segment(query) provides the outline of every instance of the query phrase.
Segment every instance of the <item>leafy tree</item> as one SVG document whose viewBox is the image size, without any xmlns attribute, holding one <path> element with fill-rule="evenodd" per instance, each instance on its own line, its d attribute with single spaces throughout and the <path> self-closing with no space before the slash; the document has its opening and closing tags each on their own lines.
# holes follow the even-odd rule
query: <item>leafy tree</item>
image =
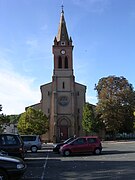
<svg viewBox="0 0 135 180">
<path fill-rule="evenodd" d="M 2 105 L 0 103 L 0 111 L 2 111 Z"/>
<path fill-rule="evenodd" d="M 0 132 L 1 134 L 4 130 L 4 125 L 5 125 L 10 122 L 10 120 L 6 115 L 2 114 L 0 114 Z"/>
<path fill-rule="evenodd" d="M 95 120 L 94 109 L 93 105 L 92 105 L 88 103 L 86 103 L 83 108 L 83 115 L 82 124 L 83 128 L 86 133 L 89 132 L 93 132 L 94 130 L 94 124 Z"/>
<path fill-rule="evenodd" d="M 121 132 L 131 132 L 133 129 L 133 119 L 134 121 L 133 113 L 135 105 L 135 93 L 131 84 L 129 84 L 127 80 L 123 77 L 109 76 L 107 77 L 101 78 L 98 83 L 98 85 L 95 85 L 95 90 L 97 90 L 98 96 L 98 101 L 96 109 L 97 114 L 101 117 L 98 118 L 104 123 L 106 131 L 114 134 L 120 131 Z"/>
<path fill-rule="evenodd" d="M 18 130 L 20 134 L 36 134 L 41 135 L 46 133 L 48 129 L 48 119 L 44 113 L 40 110 L 35 110 L 35 109 L 30 107 L 30 108 L 27 109 L 26 112 L 22 113 L 19 119 L 18 126 Z"/>
<path fill-rule="evenodd" d="M 20 116 L 21 115 L 8 115 L 6 116 L 10 119 L 10 123 L 14 124 L 18 123 Z"/>
<path fill-rule="evenodd" d="M 1 115 L 0 113 L 0 133 L 2 133 L 4 129 L 4 124 L 9 123 L 9 121 L 10 121 L 8 117 L 2 113 Z M 2 111 L 2 105 L 0 103 L 0 111 Z"/>
</svg>

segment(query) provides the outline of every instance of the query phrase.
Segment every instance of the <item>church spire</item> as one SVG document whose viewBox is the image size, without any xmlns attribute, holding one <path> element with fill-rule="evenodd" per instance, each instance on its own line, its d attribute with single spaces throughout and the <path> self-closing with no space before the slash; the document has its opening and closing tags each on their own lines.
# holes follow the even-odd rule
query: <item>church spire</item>
<svg viewBox="0 0 135 180">
<path fill-rule="evenodd" d="M 57 42 L 69 42 L 69 38 L 66 26 L 65 18 L 64 17 L 64 13 L 63 6 L 62 4 L 62 8 L 60 20 L 58 31 L 57 37 L 55 38 L 57 38 Z"/>
</svg>

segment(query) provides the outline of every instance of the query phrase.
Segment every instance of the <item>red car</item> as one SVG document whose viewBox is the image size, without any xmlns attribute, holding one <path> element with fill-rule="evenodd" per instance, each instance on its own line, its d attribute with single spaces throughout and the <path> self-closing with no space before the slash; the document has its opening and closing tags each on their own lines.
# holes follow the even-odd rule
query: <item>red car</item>
<svg viewBox="0 0 135 180">
<path fill-rule="evenodd" d="M 72 154 L 81 153 L 88 153 L 92 152 L 93 154 L 97 154 L 97 155 L 101 154 L 102 149 L 102 145 L 100 139 L 96 136 L 88 136 L 84 137 L 79 137 L 77 138 L 73 141 L 67 144 L 63 145 L 60 149 L 60 153 L 65 156 L 68 156 Z"/>
</svg>

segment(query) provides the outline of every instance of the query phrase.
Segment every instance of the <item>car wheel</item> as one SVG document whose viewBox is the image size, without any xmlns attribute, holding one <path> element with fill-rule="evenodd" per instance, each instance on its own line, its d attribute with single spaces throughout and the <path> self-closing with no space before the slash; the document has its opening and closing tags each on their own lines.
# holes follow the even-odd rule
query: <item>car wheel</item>
<svg viewBox="0 0 135 180">
<path fill-rule="evenodd" d="M 101 154 L 101 149 L 100 148 L 96 148 L 94 151 L 94 154 L 98 155 Z"/>
<path fill-rule="evenodd" d="M 71 151 L 69 150 L 65 150 L 64 152 L 64 156 L 69 156 L 71 153 Z"/>
<path fill-rule="evenodd" d="M 9 179 L 8 176 L 4 170 L 0 169 L 0 180 L 8 180 Z"/>
<path fill-rule="evenodd" d="M 35 151 L 36 153 L 38 148 L 36 146 L 32 146 L 31 148 L 31 152 L 35 153 Z"/>
</svg>

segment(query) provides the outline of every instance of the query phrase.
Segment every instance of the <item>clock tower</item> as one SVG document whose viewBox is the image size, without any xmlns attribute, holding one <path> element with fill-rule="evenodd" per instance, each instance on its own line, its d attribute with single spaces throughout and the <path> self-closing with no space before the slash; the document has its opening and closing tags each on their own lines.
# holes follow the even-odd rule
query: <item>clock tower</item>
<svg viewBox="0 0 135 180">
<path fill-rule="evenodd" d="M 71 37 L 69 38 L 66 26 L 66 23 L 64 17 L 64 11 L 62 10 L 61 14 L 59 27 L 57 36 L 55 37 L 54 42 L 53 48 L 54 60 L 54 75 L 59 75 L 59 72 L 61 72 L 61 73 L 66 71 L 66 74 L 68 74 L 68 73 L 73 75 L 73 71 L 72 54 L 73 48 L 72 41 Z"/>
<path fill-rule="evenodd" d="M 54 139 L 59 140 L 57 141 L 66 139 L 71 136 L 76 135 L 80 135 L 81 129 L 81 122 L 79 122 L 80 110 L 83 111 L 82 110 L 82 106 L 81 109 L 79 108 L 77 100 L 77 96 L 79 96 L 79 88 L 77 91 L 76 86 L 75 79 L 73 71 L 73 48 L 72 41 L 71 37 L 69 38 L 65 21 L 63 8 L 62 9 L 59 26 L 57 35 L 54 39 L 54 44 L 52 48 L 53 53 L 54 57 L 54 67 L 52 79 L 52 93 L 51 114 L 50 121 L 52 125 L 51 133 L 49 134 L 54 134 Z M 84 97 L 85 91 L 85 86 L 83 86 L 83 97 Z M 85 99 L 83 99 L 82 105 L 83 104 L 84 104 Z"/>
<path fill-rule="evenodd" d="M 84 135 L 82 127 L 82 121 L 83 107 L 85 103 L 86 86 L 75 82 L 75 78 L 73 70 L 73 46 L 71 37 L 69 37 L 64 16 L 64 12 L 62 8 L 58 30 L 58 34 L 54 39 L 54 43 L 52 47 L 53 59 L 53 65 L 54 63 L 53 69 L 52 82 L 40 86 L 41 92 L 41 99 L 40 103 L 30 106 L 36 109 L 41 109 L 49 118 L 49 130 L 44 137 L 45 140 L 51 141 L 55 142 L 62 141 L 74 135 L 79 136 Z"/>
</svg>

